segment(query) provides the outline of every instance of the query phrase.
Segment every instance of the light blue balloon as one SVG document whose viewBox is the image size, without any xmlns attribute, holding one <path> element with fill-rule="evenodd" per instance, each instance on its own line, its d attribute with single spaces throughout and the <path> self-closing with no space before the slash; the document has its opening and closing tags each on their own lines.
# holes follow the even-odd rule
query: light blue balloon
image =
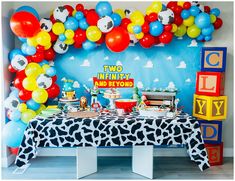
<svg viewBox="0 0 235 181">
<path fill-rule="evenodd" d="M 112 19 L 114 23 L 114 26 L 119 26 L 120 25 L 122 20 L 120 15 L 116 13 L 113 13 L 111 16 Z"/>
<path fill-rule="evenodd" d="M 36 102 L 32 99 L 31 99 L 27 101 L 26 104 L 28 108 L 34 110 L 35 111 L 39 109 L 40 108 L 40 104 Z"/>
<path fill-rule="evenodd" d="M 211 35 L 214 31 L 214 27 L 211 23 L 211 25 L 207 27 L 202 29 L 202 34 L 205 36 Z"/>
<path fill-rule="evenodd" d="M 202 41 L 204 38 L 205 37 L 201 34 L 196 38 L 198 41 Z"/>
<path fill-rule="evenodd" d="M 212 36 L 210 35 L 206 36 L 205 37 L 205 41 L 211 41 L 212 40 Z"/>
<path fill-rule="evenodd" d="M 110 3 L 106 1 L 101 1 L 99 2 L 98 2 L 95 9 L 97 13 L 100 17 L 106 16 L 110 16 L 112 13 L 112 7 Z"/>
<path fill-rule="evenodd" d="M 211 9 L 210 13 L 215 15 L 216 17 L 220 15 L 220 10 L 218 8 L 215 8 Z"/>
<path fill-rule="evenodd" d="M 60 34 L 59 36 L 59 40 L 63 42 L 64 41 L 66 40 L 66 36 L 64 34 Z"/>
<path fill-rule="evenodd" d="M 162 4 L 162 11 L 167 10 L 167 9 L 166 5 Z"/>
<path fill-rule="evenodd" d="M 29 6 L 22 6 L 18 8 L 18 10 L 17 8 L 15 12 L 25 11 L 30 13 L 34 15 L 39 21 L 40 19 L 39 14 L 37 12 L 33 7 Z"/>
<path fill-rule="evenodd" d="M 8 57 L 10 61 L 17 55 L 24 55 L 22 51 L 20 49 L 16 48 L 12 50 L 11 50 L 9 54 L 8 53 Z"/>
<path fill-rule="evenodd" d="M 9 95 L 9 97 L 13 96 L 17 98 L 19 98 L 19 90 L 16 88 L 15 87 L 11 88 L 12 90 Z"/>
<path fill-rule="evenodd" d="M 210 21 L 210 15 L 206 13 L 200 13 L 200 14 L 196 16 L 195 21 L 195 23 L 197 27 L 203 29 L 201 28 L 206 28 L 207 27 L 211 24 Z"/>
<path fill-rule="evenodd" d="M 38 63 L 41 67 L 42 66 L 46 64 L 48 64 L 50 63 L 46 60 L 44 60 Z"/>
<path fill-rule="evenodd" d="M 83 49 L 86 50 L 91 50 L 95 48 L 96 48 L 96 44 L 95 43 L 88 40 L 86 40 L 82 45 Z"/>
<path fill-rule="evenodd" d="M 17 121 L 21 119 L 21 112 L 19 110 L 15 110 L 11 112 L 9 116 L 9 119 L 12 121 Z"/>
<path fill-rule="evenodd" d="M 80 19 L 84 18 L 84 15 L 81 11 L 77 11 L 75 15 L 75 18 L 78 20 L 82 20 Z"/>
<path fill-rule="evenodd" d="M 152 36 L 156 36 L 160 35 L 163 31 L 164 27 L 163 26 L 161 23 L 162 22 L 156 21 L 155 22 L 151 22 L 150 25 L 150 33 Z"/>
<path fill-rule="evenodd" d="M 196 16 L 200 13 L 200 9 L 196 6 L 191 6 L 189 10 L 192 16 Z"/>
<path fill-rule="evenodd" d="M 34 55 L 36 52 L 36 48 L 32 46 L 30 46 L 26 43 L 23 43 L 21 47 L 21 51 L 26 55 Z"/>
<path fill-rule="evenodd" d="M 184 20 L 185 19 L 189 18 L 190 14 L 190 11 L 188 10 L 184 10 L 181 12 L 181 16 Z"/>
<path fill-rule="evenodd" d="M 18 37 L 19 40 L 24 43 L 27 42 L 27 38 Z"/>
<path fill-rule="evenodd" d="M 19 147 L 23 139 L 25 128 L 26 130 L 27 125 L 25 124 L 20 120 L 18 121 L 11 121 L 6 124 L 3 129 L 3 135 L 2 133 L 3 142 L 9 147 L 15 148 Z"/>
<path fill-rule="evenodd" d="M 79 27 L 78 20 L 77 22 L 76 18 L 72 17 L 68 17 L 64 24 L 64 25 L 66 29 L 70 29 L 74 31 Z"/>
<path fill-rule="evenodd" d="M 133 32 L 136 34 L 138 34 L 142 32 L 142 30 L 141 26 L 137 25 L 136 24 L 133 28 Z"/>
<path fill-rule="evenodd" d="M 56 75 L 56 69 L 53 67 L 51 67 L 46 70 L 46 74 L 51 77 L 52 77 Z"/>
<path fill-rule="evenodd" d="M 82 18 L 79 22 L 79 26 L 81 29 L 86 30 L 89 26 L 85 18 Z"/>
</svg>

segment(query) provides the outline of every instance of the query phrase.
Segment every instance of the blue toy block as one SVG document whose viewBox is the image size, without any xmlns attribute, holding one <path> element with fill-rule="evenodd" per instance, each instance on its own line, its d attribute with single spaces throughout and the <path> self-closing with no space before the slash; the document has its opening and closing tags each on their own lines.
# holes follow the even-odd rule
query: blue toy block
<svg viewBox="0 0 235 181">
<path fill-rule="evenodd" d="M 225 47 L 202 47 L 201 52 L 201 71 L 205 71 L 220 72 L 225 72 L 226 66 L 226 62 L 227 48 Z"/>
</svg>

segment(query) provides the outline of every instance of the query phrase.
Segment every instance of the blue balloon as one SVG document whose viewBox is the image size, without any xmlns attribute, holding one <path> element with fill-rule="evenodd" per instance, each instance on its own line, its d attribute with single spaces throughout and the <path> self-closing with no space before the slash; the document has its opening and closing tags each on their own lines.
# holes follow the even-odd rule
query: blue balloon
<svg viewBox="0 0 235 181">
<path fill-rule="evenodd" d="M 64 41 L 66 40 L 66 36 L 64 34 L 60 34 L 59 36 L 59 40 L 63 42 Z"/>
<path fill-rule="evenodd" d="M 220 10 L 218 8 L 215 8 L 211 9 L 210 13 L 215 15 L 216 17 L 220 15 Z"/>
<path fill-rule="evenodd" d="M 51 67 L 46 70 L 46 74 L 51 77 L 52 77 L 56 75 L 56 69 L 53 67 Z"/>
<path fill-rule="evenodd" d="M 136 34 L 138 34 L 142 32 L 142 30 L 141 26 L 137 25 L 136 24 L 133 28 L 133 32 Z"/>
<path fill-rule="evenodd" d="M 75 15 L 75 18 L 78 20 L 82 20 L 80 19 L 84 18 L 84 16 L 83 12 L 79 11 L 77 11 Z"/>
<path fill-rule="evenodd" d="M 207 27 L 202 29 L 202 34 L 205 36 L 211 35 L 214 31 L 214 27 L 211 23 L 211 25 Z"/>
<path fill-rule="evenodd" d="M 205 37 L 205 41 L 211 41 L 212 40 L 212 36 L 210 35 L 206 36 Z"/>
<path fill-rule="evenodd" d="M 3 129 L 3 135 L 2 133 L 3 142 L 9 147 L 15 148 L 19 147 L 22 141 L 24 134 L 25 128 L 26 130 L 27 125 L 25 124 L 20 120 L 21 121 L 11 121 L 6 124 Z"/>
<path fill-rule="evenodd" d="M 196 16 L 200 13 L 200 9 L 196 6 L 191 6 L 189 10 L 192 16 Z"/>
<path fill-rule="evenodd" d="M 9 116 L 9 119 L 12 121 L 17 121 L 21 119 L 21 112 L 19 110 L 15 110 L 11 112 Z"/>
<path fill-rule="evenodd" d="M 28 108 L 34 110 L 35 111 L 39 109 L 40 108 L 40 104 L 36 102 L 32 99 L 31 99 L 27 101 L 26 104 Z"/>
<path fill-rule="evenodd" d="M 15 12 L 25 11 L 30 13 L 34 15 L 39 21 L 40 19 L 39 15 L 35 9 L 29 6 L 22 6 L 18 8 L 18 10 L 17 8 Z"/>
<path fill-rule="evenodd" d="M 101 1 L 99 2 L 98 2 L 95 9 L 99 16 L 101 17 L 106 16 L 110 16 L 112 13 L 112 7 L 110 3 L 106 1 Z"/>
<path fill-rule="evenodd" d="M 34 55 L 36 52 L 36 48 L 32 46 L 30 46 L 26 43 L 23 43 L 21 47 L 21 51 L 26 55 Z"/>
<path fill-rule="evenodd" d="M 11 50 L 8 56 L 8 57 L 10 61 L 17 55 L 24 55 L 22 51 L 20 49 L 16 48 L 12 50 Z"/>
<path fill-rule="evenodd" d="M 79 24 L 77 20 L 75 19 L 77 18 L 72 17 L 68 17 L 64 24 L 64 25 L 66 29 L 70 29 L 74 31 L 79 27 Z"/>
<path fill-rule="evenodd" d="M 96 43 L 92 42 L 88 40 L 86 40 L 82 45 L 83 49 L 86 50 L 91 50 L 95 48 L 96 48 Z"/>
<path fill-rule="evenodd" d="M 82 18 L 79 22 L 79 26 L 81 29 L 86 30 L 89 26 L 85 18 Z"/>
<path fill-rule="evenodd" d="M 190 14 L 190 11 L 188 10 L 184 10 L 181 12 L 181 16 L 184 20 L 185 19 L 189 18 Z"/>
<path fill-rule="evenodd" d="M 50 63 L 46 60 L 44 60 L 38 63 L 41 67 L 42 66 L 46 64 L 48 64 Z"/>
<path fill-rule="evenodd" d="M 27 38 L 18 37 L 19 40 L 24 43 L 27 42 Z"/>
<path fill-rule="evenodd" d="M 197 27 L 203 29 L 201 28 L 206 28 L 207 27 L 211 24 L 210 21 L 210 15 L 206 13 L 200 13 L 200 14 L 196 16 L 195 21 L 195 23 Z"/>
<path fill-rule="evenodd" d="M 9 95 L 9 97 L 13 96 L 17 98 L 19 98 L 19 94 L 18 96 L 19 92 L 19 90 L 17 88 L 13 87 L 11 87 L 11 91 Z"/>
<path fill-rule="evenodd" d="M 152 36 L 156 36 L 160 35 L 163 31 L 164 27 L 163 26 L 161 23 L 162 22 L 156 21 L 155 22 L 151 22 L 150 25 L 150 33 Z"/>
<path fill-rule="evenodd" d="M 111 17 L 114 23 L 114 26 L 119 26 L 120 25 L 122 20 L 120 15 L 116 13 L 114 13 L 109 17 Z"/>
<path fill-rule="evenodd" d="M 198 41 L 202 41 L 204 38 L 205 37 L 201 34 L 196 38 Z"/>
</svg>

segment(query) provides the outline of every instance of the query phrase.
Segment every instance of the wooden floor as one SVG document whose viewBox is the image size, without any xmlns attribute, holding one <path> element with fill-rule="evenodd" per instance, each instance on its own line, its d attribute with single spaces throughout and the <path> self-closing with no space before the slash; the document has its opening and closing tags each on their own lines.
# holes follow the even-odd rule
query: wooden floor
<svg viewBox="0 0 235 181">
<path fill-rule="evenodd" d="M 203 172 L 201 172 L 197 166 L 186 157 L 160 157 L 154 159 L 154 179 L 214 179 L 233 179 L 233 158 L 225 158 L 223 166 L 215 166 L 210 168 Z M 76 169 L 75 167 L 76 161 L 75 157 L 37 157 L 36 159 L 32 159 L 31 165 L 26 172 L 22 175 L 15 175 L 11 173 L 15 170 L 16 166 L 12 166 L 8 168 L 2 168 L 2 179 L 25 179 L 23 180 L 32 179 L 76 179 Z M 131 168 L 131 157 L 98 157 L 98 172 L 89 176 L 83 178 L 86 179 L 146 179 L 146 178 L 136 174 L 132 173 Z"/>
</svg>

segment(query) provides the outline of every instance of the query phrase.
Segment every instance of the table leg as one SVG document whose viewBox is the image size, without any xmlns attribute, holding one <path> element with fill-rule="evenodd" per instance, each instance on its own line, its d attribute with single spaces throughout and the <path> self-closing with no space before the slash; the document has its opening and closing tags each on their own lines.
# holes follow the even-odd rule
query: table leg
<svg viewBox="0 0 235 181">
<path fill-rule="evenodd" d="M 81 178 L 94 173 L 97 172 L 97 148 L 95 147 L 79 147 L 76 149 L 77 167 L 77 179 Z"/>
<path fill-rule="evenodd" d="M 148 178 L 153 179 L 153 146 L 133 146 L 132 153 L 132 172 L 133 172 Z"/>
</svg>

